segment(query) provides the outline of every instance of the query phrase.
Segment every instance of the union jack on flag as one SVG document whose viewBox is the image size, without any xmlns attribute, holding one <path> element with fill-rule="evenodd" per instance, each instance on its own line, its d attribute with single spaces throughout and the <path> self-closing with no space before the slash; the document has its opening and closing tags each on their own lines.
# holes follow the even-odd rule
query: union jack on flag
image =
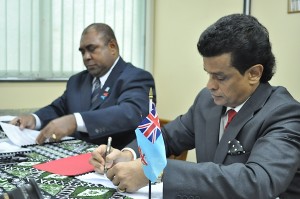
<svg viewBox="0 0 300 199">
<path fill-rule="evenodd" d="M 155 143 L 155 142 L 160 135 L 161 134 L 160 125 L 160 124 L 157 112 L 156 112 L 154 103 L 152 103 L 152 108 L 149 114 L 148 115 L 142 122 L 138 127 L 138 128 L 143 134 L 150 142 Z"/>
<path fill-rule="evenodd" d="M 141 161 L 143 165 L 143 169 L 146 176 L 151 182 L 155 182 L 159 175 L 161 174 L 167 163 L 166 156 L 165 147 L 163 137 L 160 129 L 160 125 L 158 115 L 156 112 L 155 105 L 152 101 L 151 104 L 151 109 L 148 115 L 141 123 L 135 131 L 137 139 L 138 147 Z"/>
</svg>

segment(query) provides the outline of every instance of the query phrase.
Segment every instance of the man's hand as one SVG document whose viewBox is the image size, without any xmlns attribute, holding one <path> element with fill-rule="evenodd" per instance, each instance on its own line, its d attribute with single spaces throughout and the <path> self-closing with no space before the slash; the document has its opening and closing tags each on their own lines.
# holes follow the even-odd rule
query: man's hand
<svg viewBox="0 0 300 199">
<path fill-rule="evenodd" d="M 91 165 L 93 165 L 95 171 L 102 174 L 104 173 L 104 168 L 105 166 L 108 170 L 109 169 L 115 165 L 116 163 L 121 162 L 131 161 L 133 158 L 131 152 L 124 150 L 126 151 L 121 152 L 120 150 L 112 148 L 111 149 L 110 153 L 105 157 L 105 154 L 107 145 L 101 145 L 93 151 L 91 159 L 89 161 Z"/>
<path fill-rule="evenodd" d="M 107 164 L 105 160 L 106 159 L 105 154 L 107 145 L 100 145 L 99 147 L 95 149 L 92 153 L 92 157 L 90 158 L 89 162 L 94 168 L 95 172 L 102 174 L 104 174 L 104 167 L 106 163 L 106 167 L 109 168 L 112 166 L 112 163 Z M 122 153 L 119 150 L 111 148 L 111 152 L 116 153 Z M 118 156 L 117 154 L 116 156 Z"/>
<path fill-rule="evenodd" d="M 114 185 L 118 186 L 118 190 L 123 190 L 127 192 L 135 192 L 149 183 L 149 181 L 144 174 L 141 161 L 142 160 L 138 159 L 137 160 L 126 162 L 119 162 L 112 167 L 108 170 L 106 176 L 112 181 Z"/>
<path fill-rule="evenodd" d="M 25 128 L 31 129 L 35 129 L 36 123 L 35 119 L 33 115 L 29 114 L 30 115 L 22 115 L 15 118 L 9 122 L 11 124 L 17 126 L 19 126 L 22 131 Z"/>
<path fill-rule="evenodd" d="M 37 144 L 42 144 L 46 141 L 45 140 L 49 138 L 50 139 L 53 141 L 58 141 L 62 138 L 66 136 L 68 136 L 72 134 L 76 131 L 77 126 L 75 116 L 73 115 L 68 115 L 53 120 L 47 124 L 47 126 L 43 128 L 40 132 L 40 133 L 36 139 Z"/>
<path fill-rule="evenodd" d="M 94 170 L 99 173 L 104 174 L 104 165 L 107 169 L 106 176 L 112 181 L 114 185 L 118 186 L 118 190 L 123 190 L 129 192 L 134 192 L 143 187 L 147 185 L 149 181 L 145 176 L 143 170 L 141 160 L 139 159 L 132 161 L 133 157 L 130 151 L 126 150 L 122 151 L 112 148 L 110 153 L 105 157 L 106 145 L 101 145 L 92 152 L 92 156 L 89 162 L 94 166 Z"/>
</svg>

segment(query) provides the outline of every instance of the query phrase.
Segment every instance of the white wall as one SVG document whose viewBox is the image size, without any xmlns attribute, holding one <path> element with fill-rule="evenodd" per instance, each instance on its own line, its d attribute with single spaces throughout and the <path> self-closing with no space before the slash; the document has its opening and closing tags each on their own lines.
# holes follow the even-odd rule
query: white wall
<svg viewBox="0 0 300 199">
<path fill-rule="evenodd" d="M 161 118 L 173 119 L 180 114 L 185 113 L 191 104 L 199 90 L 205 86 L 207 78 L 206 73 L 203 72 L 202 59 L 197 50 L 196 44 L 202 31 L 222 16 L 231 13 L 242 12 L 243 5 L 241 0 L 236 0 L 226 1 L 226 5 L 223 0 L 213 0 L 209 1 L 197 0 L 189 0 L 185 1 L 179 0 L 155 0 L 155 20 L 154 24 L 155 29 L 154 38 L 154 73 L 158 95 L 158 102 L 157 107 Z"/>
</svg>

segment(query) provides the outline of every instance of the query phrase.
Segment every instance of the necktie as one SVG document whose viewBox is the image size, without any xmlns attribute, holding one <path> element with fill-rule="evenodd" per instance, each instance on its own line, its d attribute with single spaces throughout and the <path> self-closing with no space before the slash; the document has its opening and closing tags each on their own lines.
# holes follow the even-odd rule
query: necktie
<svg viewBox="0 0 300 199">
<path fill-rule="evenodd" d="M 93 85 L 93 91 L 91 97 L 91 109 L 93 109 L 97 101 L 98 97 L 100 93 L 101 87 L 101 83 L 98 77 L 94 82 Z"/>
<path fill-rule="evenodd" d="M 226 129 L 229 124 L 232 120 L 236 114 L 236 111 L 233 109 L 231 109 L 227 111 L 228 117 L 227 124 L 226 122 L 225 129 Z"/>
</svg>

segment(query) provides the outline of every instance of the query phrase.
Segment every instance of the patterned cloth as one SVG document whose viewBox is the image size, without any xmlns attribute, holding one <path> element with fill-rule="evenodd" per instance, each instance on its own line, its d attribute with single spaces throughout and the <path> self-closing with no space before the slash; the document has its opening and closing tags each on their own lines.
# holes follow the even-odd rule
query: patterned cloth
<svg viewBox="0 0 300 199">
<path fill-rule="evenodd" d="M 0 195 L 6 192 L 8 192 L 29 182 L 29 178 L 33 178 L 39 186 L 44 199 L 78 199 L 82 198 L 89 199 L 99 198 L 103 199 L 114 198 L 124 198 L 128 199 L 130 198 L 119 193 L 114 189 L 81 181 L 73 177 L 62 176 L 39 170 L 32 167 L 33 165 L 44 162 L 60 158 L 93 151 L 97 146 L 85 142 L 80 140 L 70 140 L 65 142 L 31 146 L 26 147 L 31 149 L 31 152 L 26 154 L 21 158 L 26 161 L 18 162 L 12 162 L 0 163 Z"/>
</svg>

